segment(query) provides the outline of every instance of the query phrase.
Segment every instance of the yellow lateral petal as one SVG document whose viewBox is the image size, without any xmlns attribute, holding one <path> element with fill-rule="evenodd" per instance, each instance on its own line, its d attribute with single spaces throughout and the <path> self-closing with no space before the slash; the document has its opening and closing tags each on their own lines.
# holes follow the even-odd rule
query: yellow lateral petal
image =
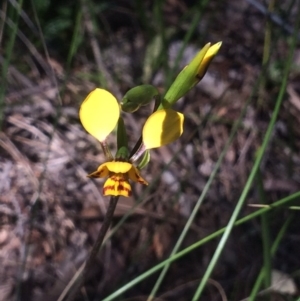
<svg viewBox="0 0 300 301">
<path fill-rule="evenodd" d="M 215 56 L 218 52 L 222 44 L 222 42 L 217 42 L 219 43 L 216 43 L 211 46 L 210 47 L 206 53 L 204 57 L 204 59 L 208 58 L 212 56 Z"/>
<path fill-rule="evenodd" d="M 132 164 L 132 168 L 128 171 L 128 176 L 130 180 L 137 182 L 141 184 L 148 185 L 148 182 L 142 178 L 140 174 L 138 169 L 134 166 Z"/>
<path fill-rule="evenodd" d="M 120 173 L 124 174 L 128 172 L 131 169 L 132 165 L 132 164 L 128 162 L 116 161 L 110 161 L 112 162 L 107 162 L 106 165 L 109 171 L 115 173 Z"/>
<path fill-rule="evenodd" d="M 180 137 L 183 131 L 183 123 L 184 119 L 184 115 L 171 109 L 163 109 L 155 112 L 148 118 L 143 128 L 143 141 L 147 150 L 148 149 L 159 147 L 165 145 L 174 141 Z"/>
<path fill-rule="evenodd" d="M 103 195 L 105 196 L 109 195 L 116 196 L 123 196 L 127 197 L 131 196 L 131 191 L 132 193 L 131 187 L 128 181 L 123 178 L 122 176 L 118 175 L 113 175 L 113 176 L 107 179 L 104 185 L 103 190 Z"/>
<path fill-rule="evenodd" d="M 209 65 L 215 56 L 218 52 L 222 44 L 222 42 L 219 42 L 211 46 L 210 47 L 206 53 L 201 63 L 197 72 L 197 79 L 200 80 L 202 79 L 206 72 L 209 66 Z"/>
<path fill-rule="evenodd" d="M 115 97 L 109 92 L 103 89 L 95 88 L 86 98 L 83 102 L 80 108 L 79 115 L 82 124 L 86 131 L 100 141 L 104 141 L 107 136 L 109 135 L 116 125 L 120 114 L 120 110 L 119 105 Z"/>
<path fill-rule="evenodd" d="M 106 165 L 108 164 L 106 163 L 101 164 L 98 168 L 97 171 L 94 172 L 88 175 L 88 177 L 93 178 L 103 178 L 108 176 L 109 175 L 109 171 Z"/>
</svg>

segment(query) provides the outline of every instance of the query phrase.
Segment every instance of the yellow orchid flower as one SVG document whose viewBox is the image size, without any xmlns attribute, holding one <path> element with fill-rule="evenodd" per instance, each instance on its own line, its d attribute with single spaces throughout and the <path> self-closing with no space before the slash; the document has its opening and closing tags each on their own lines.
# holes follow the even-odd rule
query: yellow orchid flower
<svg viewBox="0 0 300 301">
<path fill-rule="evenodd" d="M 145 185 L 149 185 L 141 176 L 138 170 L 135 166 L 128 162 L 114 160 L 114 161 L 104 163 L 100 165 L 96 171 L 88 175 L 88 177 L 97 178 L 102 178 L 109 177 L 104 184 L 103 191 L 103 196 L 112 195 L 114 196 L 121 195 L 126 197 L 131 196 L 132 192 L 130 182 L 129 184 L 129 179 L 135 182 L 138 182 Z"/>
<path fill-rule="evenodd" d="M 120 117 L 120 107 L 115 97 L 109 92 L 103 89 L 97 88 L 91 92 L 83 102 L 80 108 L 79 115 L 82 124 L 86 131 L 99 140 L 104 150 L 103 146 L 107 137 L 114 129 Z M 141 176 L 138 169 L 131 163 L 132 159 L 127 156 L 122 156 L 117 154 L 116 158 L 100 165 L 97 170 L 88 176 L 94 178 L 103 178 L 108 177 L 103 188 L 103 193 L 105 196 L 110 195 L 117 196 L 119 195 L 127 197 L 131 195 L 131 188 L 129 180 L 146 185 L 149 185 Z M 183 122 L 184 118 L 183 114 L 177 112 L 171 109 L 161 109 L 150 115 L 143 128 L 143 146 L 142 153 L 146 150 L 162 146 L 172 142 L 179 138 L 183 131 Z M 139 150 L 139 157 L 142 151 Z"/>
<path fill-rule="evenodd" d="M 115 97 L 109 92 L 103 89 L 97 88 L 90 93 L 83 102 L 80 108 L 79 116 L 83 126 L 87 132 L 100 141 L 101 146 L 107 158 L 107 162 L 100 165 L 97 170 L 89 175 L 89 177 L 101 178 L 108 177 L 104 185 L 103 194 L 116 196 L 120 195 L 125 196 L 131 196 L 131 191 L 130 180 L 146 185 L 148 184 L 141 176 L 138 169 L 132 164 L 137 161 L 143 156 L 139 166 L 141 168 L 149 162 L 150 158 L 149 150 L 153 148 L 157 148 L 172 142 L 181 136 L 183 129 L 184 115 L 171 109 L 175 102 L 183 96 L 201 80 L 205 74 L 209 65 L 221 47 L 222 42 L 211 45 L 210 42 L 204 46 L 184 69 L 180 72 L 163 98 L 161 96 L 156 88 L 150 85 L 140 85 L 129 90 L 124 96 L 120 105 Z M 120 115 L 121 109 L 126 112 L 135 112 L 141 106 L 149 104 L 153 100 L 155 100 L 154 113 L 150 115 L 142 129 L 142 136 L 135 145 L 130 156 L 127 147 L 127 137 L 123 119 Z M 117 139 L 118 151 L 115 158 L 111 155 L 106 139 L 117 125 Z"/>
</svg>

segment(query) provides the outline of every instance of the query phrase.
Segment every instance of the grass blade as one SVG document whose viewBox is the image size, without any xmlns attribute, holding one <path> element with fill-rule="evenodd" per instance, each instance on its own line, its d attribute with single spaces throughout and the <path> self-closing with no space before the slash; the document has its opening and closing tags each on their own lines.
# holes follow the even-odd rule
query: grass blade
<svg viewBox="0 0 300 301">
<path fill-rule="evenodd" d="M 257 153 L 257 157 L 254 163 L 254 165 L 238 202 L 223 235 L 207 269 L 196 291 L 192 300 L 195 301 L 199 299 L 210 276 L 213 270 L 216 265 L 218 260 L 231 232 L 235 222 L 243 206 L 247 196 L 260 165 L 262 159 L 269 142 L 280 109 L 284 94 L 286 90 L 287 83 L 288 77 L 290 70 L 293 56 L 297 41 L 297 35 L 299 27 L 300 14 L 300 10 L 298 7 L 297 23 L 295 32 L 289 54 L 280 90 L 277 98 L 275 107 L 264 139 L 261 147 Z"/>
</svg>

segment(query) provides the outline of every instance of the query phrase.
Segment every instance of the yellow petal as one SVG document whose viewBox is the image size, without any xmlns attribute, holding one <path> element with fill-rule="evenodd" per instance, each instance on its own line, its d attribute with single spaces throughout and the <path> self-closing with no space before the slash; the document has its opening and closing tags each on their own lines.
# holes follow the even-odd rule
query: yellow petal
<svg viewBox="0 0 300 301">
<path fill-rule="evenodd" d="M 143 141 L 146 149 L 149 149 L 159 147 L 165 145 L 174 141 L 180 137 L 183 131 L 183 123 L 184 119 L 184 115 L 171 109 L 163 109 L 157 111 L 151 115 L 147 120 L 144 126 L 143 131 Z"/>
<path fill-rule="evenodd" d="M 211 46 L 210 47 L 206 53 L 204 57 L 204 59 L 206 59 L 216 55 L 218 52 L 222 44 L 222 42 L 217 42 L 219 43 L 214 44 Z"/>
<path fill-rule="evenodd" d="M 110 161 L 112 162 L 107 162 L 106 165 L 109 171 L 115 173 L 120 173 L 124 174 L 128 172 L 132 167 L 132 164 L 128 162 L 116 161 Z"/>
<path fill-rule="evenodd" d="M 120 114 L 120 110 L 119 105 L 115 97 L 109 92 L 103 89 L 95 88 L 86 98 L 83 102 L 80 108 L 79 115 L 82 124 L 86 131 L 100 141 L 104 141 L 107 136 L 109 135 L 116 125 Z"/>
<path fill-rule="evenodd" d="M 209 65 L 215 56 L 218 52 L 222 44 L 222 42 L 219 42 L 211 46 L 210 47 L 206 53 L 201 63 L 197 72 L 197 79 L 200 80 L 202 79 L 206 72 L 209 66 Z"/>
<path fill-rule="evenodd" d="M 103 178 L 109 176 L 109 169 L 107 167 L 107 163 L 105 163 L 103 164 L 98 167 L 97 171 L 94 172 L 88 175 L 88 177 L 93 178 Z"/>
<path fill-rule="evenodd" d="M 129 183 L 127 180 L 126 181 L 122 175 L 118 175 L 116 174 L 106 180 L 106 181 L 103 188 L 103 195 L 105 196 L 109 195 L 116 196 L 123 196 L 127 197 L 131 196 L 132 191 Z"/>
<path fill-rule="evenodd" d="M 138 170 L 135 166 L 132 165 L 132 168 L 128 171 L 128 175 L 129 179 L 133 181 L 138 182 L 141 184 L 148 185 L 148 182 L 143 179 L 140 174 Z"/>
</svg>

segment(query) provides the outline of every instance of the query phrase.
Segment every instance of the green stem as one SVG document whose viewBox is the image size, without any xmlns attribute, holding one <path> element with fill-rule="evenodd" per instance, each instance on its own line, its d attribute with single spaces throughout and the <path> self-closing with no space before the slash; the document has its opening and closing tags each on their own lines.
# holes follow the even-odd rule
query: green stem
<svg viewBox="0 0 300 301">
<path fill-rule="evenodd" d="M 269 63 L 269 61 L 271 50 L 271 39 L 272 25 L 271 20 L 267 19 L 266 21 L 266 25 L 264 43 L 263 54 L 262 63 L 262 67 L 265 73 L 266 70 Z M 257 102 L 259 107 L 262 108 L 264 103 L 264 99 L 263 94 L 266 84 L 266 77 L 262 77 L 261 84 L 259 91 L 258 100 Z M 275 0 L 271 0 L 269 4 L 268 11 L 271 15 L 273 13 L 275 4 Z"/>
<path fill-rule="evenodd" d="M 78 277 L 74 283 L 74 285 L 69 288 L 70 294 L 66 300 L 69 301 L 73 300 L 77 295 L 79 290 L 84 283 L 87 278 L 88 274 L 92 267 L 95 263 L 100 249 L 102 245 L 106 234 L 110 226 L 113 216 L 119 197 L 120 196 L 112 196 L 110 199 L 109 205 L 105 216 L 99 233 L 95 243 L 86 262 L 82 272 L 78 276 Z M 60 296 L 59 300 L 63 300 L 64 296 Z M 65 296 L 67 293 L 65 291 Z"/>
<path fill-rule="evenodd" d="M 278 248 L 279 244 L 284 236 L 288 227 L 292 221 L 294 217 L 294 215 L 293 214 L 288 217 L 288 218 L 283 225 L 278 234 L 275 240 L 272 245 L 270 252 L 271 257 L 272 259 L 275 255 Z M 266 266 L 264 265 L 261 270 L 257 278 L 250 295 L 248 301 L 255 301 L 262 283 L 265 278 L 267 270 L 266 271 Z M 264 216 L 265 214 L 261 215 Z"/>
<path fill-rule="evenodd" d="M 83 274 L 83 278 L 85 278 L 91 267 L 92 267 L 96 260 L 96 258 L 104 240 L 106 234 L 110 226 L 116 206 L 119 199 L 119 196 L 112 196 L 110 199 L 109 205 L 100 230 L 96 241 L 92 249 L 89 257 L 87 260 L 85 268 Z"/>
<path fill-rule="evenodd" d="M 271 253 L 270 228 L 270 216 L 267 212 L 266 214 L 261 216 L 262 238 L 263 254 L 265 282 L 264 284 L 266 289 L 267 288 L 271 285 L 271 256 L 270 251 Z M 265 204 L 267 204 L 267 198 L 263 185 L 263 180 L 260 169 L 259 169 L 257 173 L 257 179 L 259 195 L 260 203 Z"/>
<path fill-rule="evenodd" d="M 105 155 L 107 161 L 112 161 L 113 159 L 113 157 L 106 141 L 105 139 L 104 141 L 100 142 L 101 147 Z"/>
<path fill-rule="evenodd" d="M 130 162 L 134 163 L 135 162 L 142 156 L 146 149 L 144 143 L 142 142 L 142 138 L 141 138 L 137 141 L 142 143 L 138 146 L 140 147 L 135 151 L 134 155 L 130 158 Z"/>
</svg>

